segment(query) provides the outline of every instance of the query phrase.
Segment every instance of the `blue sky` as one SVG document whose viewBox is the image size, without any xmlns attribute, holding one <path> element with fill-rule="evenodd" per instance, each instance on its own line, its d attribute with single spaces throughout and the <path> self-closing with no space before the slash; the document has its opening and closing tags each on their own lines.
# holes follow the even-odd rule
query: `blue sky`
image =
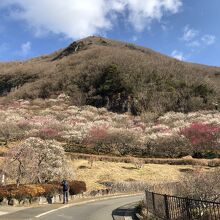
<svg viewBox="0 0 220 220">
<path fill-rule="evenodd" d="M 42 1 L 38 0 L 0 0 L 0 61 L 24 60 L 41 55 L 50 53 L 61 48 L 65 47 L 73 41 L 91 35 L 97 35 L 130 42 L 150 48 L 181 60 L 217 66 L 220 66 L 220 30 L 219 26 L 220 16 L 219 10 L 220 6 L 220 0 L 214 0 L 209 1 L 205 0 L 46 0 Z"/>
</svg>

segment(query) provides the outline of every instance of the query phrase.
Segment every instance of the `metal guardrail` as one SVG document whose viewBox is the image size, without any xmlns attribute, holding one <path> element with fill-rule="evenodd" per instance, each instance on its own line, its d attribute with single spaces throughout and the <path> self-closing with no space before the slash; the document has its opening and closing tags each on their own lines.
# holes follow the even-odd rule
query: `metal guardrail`
<svg viewBox="0 0 220 220">
<path fill-rule="evenodd" d="M 166 195 L 164 194 L 160 194 L 152 192 L 145 190 L 146 202 L 147 210 L 158 218 L 168 220 L 192 220 L 196 219 L 205 220 L 220 220 L 220 203 L 207 201 L 197 200 L 186 198 Z"/>
</svg>

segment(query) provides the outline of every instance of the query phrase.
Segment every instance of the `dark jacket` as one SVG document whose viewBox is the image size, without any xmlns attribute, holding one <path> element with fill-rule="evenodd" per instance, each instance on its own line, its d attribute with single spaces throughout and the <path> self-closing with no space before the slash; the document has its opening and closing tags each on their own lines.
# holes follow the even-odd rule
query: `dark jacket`
<svg viewBox="0 0 220 220">
<path fill-rule="evenodd" d="M 63 188 L 63 192 L 65 192 L 69 190 L 69 187 L 67 181 L 64 180 L 61 185 Z"/>
</svg>

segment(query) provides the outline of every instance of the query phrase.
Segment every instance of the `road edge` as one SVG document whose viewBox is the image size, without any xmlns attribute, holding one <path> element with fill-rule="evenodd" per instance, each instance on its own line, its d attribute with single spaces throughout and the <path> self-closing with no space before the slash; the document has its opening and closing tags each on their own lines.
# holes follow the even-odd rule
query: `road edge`
<svg viewBox="0 0 220 220">
<path fill-rule="evenodd" d="M 35 218 L 39 218 L 46 215 L 51 213 L 54 212 L 58 211 L 62 209 L 69 208 L 74 206 L 78 206 L 86 204 L 95 202 L 100 201 L 104 201 L 110 199 L 124 198 L 128 197 L 137 196 L 143 195 L 143 193 L 134 193 L 134 194 L 118 195 L 111 196 L 101 197 L 93 199 L 91 198 L 85 201 L 79 202 L 74 203 L 74 202 L 71 203 L 60 207 L 55 209 L 50 210 L 46 212 L 40 214 L 36 216 L 35 217 Z"/>
</svg>

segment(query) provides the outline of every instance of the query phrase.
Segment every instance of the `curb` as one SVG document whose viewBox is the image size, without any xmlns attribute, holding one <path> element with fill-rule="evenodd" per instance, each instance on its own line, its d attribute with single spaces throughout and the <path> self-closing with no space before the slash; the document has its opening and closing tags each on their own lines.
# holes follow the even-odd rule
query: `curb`
<svg viewBox="0 0 220 220">
<path fill-rule="evenodd" d="M 122 219 L 127 220 L 139 220 L 142 218 L 139 218 L 137 210 L 139 205 L 139 202 L 132 202 L 134 203 L 129 203 L 122 206 L 114 210 L 114 214 L 116 214 L 113 216 L 119 216 L 117 215 L 120 214 L 118 215 L 125 218 Z M 126 210 L 124 211 L 123 211 L 124 208 Z M 119 211 L 119 212 L 118 214 L 117 210 Z M 121 211 L 120 209 L 121 209 L 123 210 Z"/>
<path fill-rule="evenodd" d="M 109 196 L 104 198 L 90 199 L 86 201 L 79 202 L 73 203 L 68 204 L 55 209 L 53 209 L 43 213 L 36 216 L 35 217 L 35 218 L 39 218 L 50 213 L 55 212 L 62 209 L 69 208 L 74 206 L 78 206 L 86 204 L 95 202 L 99 201 L 103 201 L 111 199 L 124 198 L 128 197 L 137 196 L 143 195 L 143 193 L 135 193 L 137 194 L 121 195 Z"/>
<path fill-rule="evenodd" d="M 98 201 L 102 201 L 110 199 L 124 198 L 129 197 L 142 195 L 144 193 L 137 193 L 133 194 L 131 194 L 127 195 L 129 194 L 122 195 L 124 194 L 120 195 L 117 195 L 107 196 L 103 198 L 104 197 L 95 198 L 97 199 L 88 198 L 88 200 L 87 201 L 79 202 L 74 203 L 63 206 L 63 207 L 67 207 L 68 209 L 68 207 L 80 205 L 94 202 Z M 86 197 L 85 199 L 87 199 Z M 74 201 L 73 199 L 72 201 Z"/>
</svg>

